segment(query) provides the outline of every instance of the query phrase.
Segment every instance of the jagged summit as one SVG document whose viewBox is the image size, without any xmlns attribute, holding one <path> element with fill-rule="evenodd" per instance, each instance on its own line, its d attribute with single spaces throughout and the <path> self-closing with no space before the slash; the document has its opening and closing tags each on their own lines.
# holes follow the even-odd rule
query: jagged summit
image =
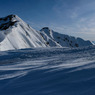
<svg viewBox="0 0 95 95">
<path fill-rule="evenodd" d="M 12 14 L 10 15 L 9 15 L 5 17 L 0 18 L 0 22 L 1 20 L 5 21 L 10 20 L 11 21 L 13 17 L 14 19 L 17 15 Z"/>
<path fill-rule="evenodd" d="M 5 30 L 9 28 L 9 27 L 14 25 L 17 21 L 17 16 L 15 15 L 8 15 L 8 16 L 1 18 L 0 19 L 0 30 Z"/>
<path fill-rule="evenodd" d="M 42 31 L 46 31 L 44 32 L 49 31 L 52 30 L 48 27 L 44 27 L 40 30 Z"/>
</svg>

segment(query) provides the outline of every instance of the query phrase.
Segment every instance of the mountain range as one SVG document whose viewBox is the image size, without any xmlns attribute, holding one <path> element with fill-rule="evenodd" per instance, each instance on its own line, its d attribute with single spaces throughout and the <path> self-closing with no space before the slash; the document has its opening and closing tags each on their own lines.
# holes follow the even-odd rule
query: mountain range
<svg viewBox="0 0 95 95">
<path fill-rule="evenodd" d="M 1 18 L 0 19 L 0 51 L 2 51 L 16 49 L 28 48 L 35 47 L 35 48 L 40 47 L 66 47 L 75 48 L 80 47 L 93 45 L 91 41 L 87 40 L 89 41 L 82 40 L 84 39 L 78 37 L 78 38 L 71 36 L 63 34 L 61 34 L 57 32 L 54 31 L 48 27 L 45 27 L 43 28 L 39 31 L 37 31 L 31 27 L 20 18 L 16 15 L 12 15 L 14 14 Z"/>
</svg>

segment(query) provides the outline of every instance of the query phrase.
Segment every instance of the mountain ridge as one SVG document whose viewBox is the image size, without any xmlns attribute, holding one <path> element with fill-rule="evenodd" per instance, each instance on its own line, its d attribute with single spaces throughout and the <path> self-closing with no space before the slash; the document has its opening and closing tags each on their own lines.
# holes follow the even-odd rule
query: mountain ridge
<svg viewBox="0 0 95 95">
<path fill-rule="evenodd" d="M 40 30 L 46 41 L 47 39 L 48 43 L 50 38 L 51 39 L 57 43 L 61 46 L 64 47 L 64 46 L 69 47 L 78 47 L 92 45 L 92 43 L 88 40 L 86 41 L 79 37 L 70 36 L 68 35 L 59 33 L 52 30 L 47 27 L 45 27 Z"/>
</svg>

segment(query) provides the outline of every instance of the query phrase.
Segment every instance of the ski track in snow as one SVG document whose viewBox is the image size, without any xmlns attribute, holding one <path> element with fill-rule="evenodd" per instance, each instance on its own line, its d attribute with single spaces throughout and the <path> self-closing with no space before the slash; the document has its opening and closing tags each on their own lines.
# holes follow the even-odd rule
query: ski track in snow
<svg viewBox="0 0 95 95">
<path fill-rule="evenodd" d="M 94 46 L 92 47 L 71 49 L 65 48 L 38 48 L 26 49 L 10 51 L 0 52 L 0 95 L 94 95 L 95 93 L 95 48 Z"/>
</svg>

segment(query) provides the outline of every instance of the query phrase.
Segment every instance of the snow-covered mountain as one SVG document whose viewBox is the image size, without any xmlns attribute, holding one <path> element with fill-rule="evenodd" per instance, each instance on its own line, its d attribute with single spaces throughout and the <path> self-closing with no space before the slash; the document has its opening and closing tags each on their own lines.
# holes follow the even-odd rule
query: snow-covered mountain
<svg viewBox="0 0 95 95">
<path fill-rule="evenodd" d="M 45 46 L 44 41 L 41 36 L 39 32 L 38 32 L 32 28 L 17 16 L 15 15 L 10 15 L 6 17 L 0 19 L 0 33 L 2 34 L 1 36 L 2 38 L 0 39 L 1 43 L 0 48 L 2 50 L 19 49 L 23 48 L 38 47 L 46 47 L 46 44 Z"/>
<path fill-rule="evenodd" d="M 79 38 L 77 38 L 66 35 L 55 32 L 47 27 L 42 28 L 41 31 L 37 31 L 32 28 L 27 24 L 20 18 L 16 15 L 9 15 L 9 16 L 1 18 L 0 19 L 0 51 L 15 49 L 27 48 L 36 47 L 56 47 L 54 46 L 59 47 L 75 47 L 88 46 L 93 44 L 89 41 L 84 41 L 83 39 Z"/>
<path fill-rule="evenodd" d="M 47 27 L 45 27 L 41 29 L 41 34 L 43 37 L 46 42 L 47 40 L 47 44 L 50 46 L 54 46 L 67 47 L 79 47 L 92 45 L 93 44 L 89 41 L 86 41 L 81 38 L 76 38 L 72 36 L 64 35 L 66 34 L 61 34 L 57 32 L 55 32 Z"/>
</svg>

